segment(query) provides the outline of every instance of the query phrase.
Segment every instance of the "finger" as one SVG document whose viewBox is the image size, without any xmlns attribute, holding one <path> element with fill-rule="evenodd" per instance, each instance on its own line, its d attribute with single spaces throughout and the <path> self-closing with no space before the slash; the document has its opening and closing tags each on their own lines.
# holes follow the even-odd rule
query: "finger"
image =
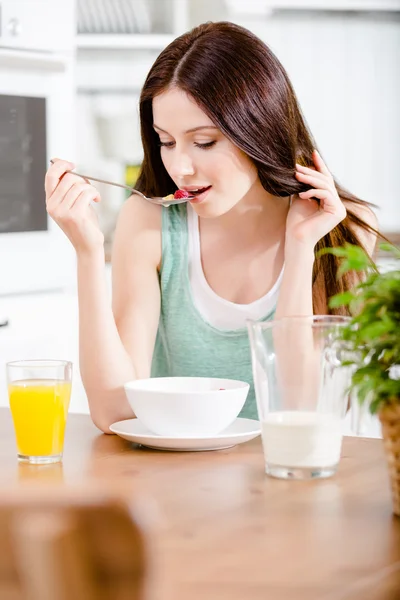
<svg viewBox="0 0 400 600">
<path fill-rule="evenodd" d="M 327 189 L 333 192 L 334 190 L 332 181 L 328 180 L 326 176 L 322 176 L 317 174 L 308 174 L 297 171 L 296 173 L 296 177 L 298 180 L 308 184 L 314 187 L 319 188 L 324 187 L 322 188 Z"/>
<path fill-rule="evenodd" d="M 82 175 L 76 174 L 78 173 L 72 173 L 74 174 L 82 179 L 87 183 L 90 184 L 91 182 L 88 178 Z M 61 160 L 62 159 L 55 158 L 54 159 L 50 159 L 50 163 L 54 164 L 56 162 Z M 73 171 L 76 167 L 76 165 L 72 163 L 69 163 L 72 168 L 66 172 L 68 172 Z"/>
<path fill-rule="evenodd" d="M 85 211 L 87 211 L 95 197 L 94 191 L 96 191 L 93 187 L 93 190 L 85 190 L 72 198 L 72 206 L 70 200 L 68 206 L 66 203 L 61 204 L 55 208 L 51 215 L 56 221 L 65 221 L 63 222 L 72 221 L 76 222 L 81 219 Z"/>
<path fill-rule="evenodd" d="M 52 176 L 56 177 L 59 179 L 63 177 L 67 173 L 75 168 L 75 164 L 70 161 L 68 161 L 61 159 L 51 159 L 51 165 L 49 168 L 47 173 Z"/>
<path fill-rule="evenodd" d="M 332 176 L 321 157 L 318 151 L 315 148 L 312 155 L 314 164 L 319 172 L 323 173 L 323 174 L 332 178 Z"/>
<path fill-rule="evenodd" d="M 59 159 L 51 159 L 55 162 L 49 168 L 46 174 L 45 179 L 45 186 L 46 197 L 50 198 L 57 186 L 60 180 L 65 174 L 66 172 L 71 170 L 75 168 L 75 165 L 71 162 Z"/>
<path fill-rule="evenodd" d="M 86 185 L 82 182 L 81 184 L 75 184 L 70 187 L 66 192 L 58 195 L 53 193 L 52 200 L 47 203 L 47 211 L 52 217 L 56 219 L 65 215 L 69 210 L 74 203 L 77 197 L 84 190 Z"/>
<path fill-rule="evenodd" d="M 315 169 L 296 164 L 296 173 L 298 172 L 320 179 L 321 182 L 324 182 L 329 184 L 333 181 L 332 180 L 327 178 L 326 175 L 323 174 L 315 170 Z"/>
<path fill-rule="evenodd" d="M 47 200 L 47 206 L 53 206 L 61 203 L 64 197 L 74 185 L 78 184 L 83 185 L 91 185 L 88 183 L 86 183 L 84 179 L 72 173 L 65 173 L 61 180 L 59 180 L 58 184 L 53 193 Z"/>
<path fill-rule="evenodd" d="M 65 196 L 69 191 L 78 181 L 76 177 L 67 174 L 60 180 L 58 180 L 58 184 L 53 192 L 50 197 L 46 198 L 46 206 L 48 211 L 54 210 L 59 205 L 63 202 Z M 87 185 L 80 181 L 79 181 L 83 185 Z"/>
<path fill-rule="evenodd" d="M 313 188 L 305 192 L 301 192 L 297 195 L 303 200 L 308 200 L 312 198 L 316 198 L 323 199 L 329 194 L 329 191 L 325 189 L 317 189 Z"/>
<path fill-rule="evenodd" d="M 101 200 L 98 190 L 91 185 L 92 190 L 85 190 L 76 198 L 74 203 L 70 210 L 70 212 L 76 215 L 81 214 L 90 207 L 93 201 L 98 202 Z"/>
<path fill-rule="evenodd" d="M 313 189 L 305 192 L 299 193 L 299 197 L 304 200 L 314 198 L 318 198 L 321 202 L 321 206 L 324 212 L 333 214 L 338 215 L 343 215 L 342 218 L 346 217 L 346 209 L 342 201 L 338 198 L 336 194 L 333 195 L 329 190 L 323 189 Z"/>
<path fill-rule="evenodd" d="M 325 176 L 325 175 L 316 170 L 314 167 L 310 167 L 302 165 L 301 165 L 298 163 L 296 163 L 296 169 L 301 172 L 318 175 L 326 177 Z"/>
<path fill-rule="evenodd" d="M 99 194 L 98 190 L 89 184 L 83 182 L 79 183 L 75 183 L 69 190 L 66 194 L 61 204 L 62 210 L 70 210 L 75 204 L 77 200 L 80 196 L 84 194 L 85 198 L 90 196 L 91 201 L 95 199 Z"/>
</svg>

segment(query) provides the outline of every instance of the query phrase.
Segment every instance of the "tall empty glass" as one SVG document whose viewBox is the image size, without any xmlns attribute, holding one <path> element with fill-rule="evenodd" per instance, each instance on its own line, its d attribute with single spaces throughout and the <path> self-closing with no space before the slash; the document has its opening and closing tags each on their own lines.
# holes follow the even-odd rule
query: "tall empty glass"
<svg viewBox="0 0 400 600">
<path fill-rule="evenodd" d="M 312 316 L 308 317 L 288 317 L 269 322 L 247 321 L 251 349 L 253 374 L 259 418 L 262 425 L 262 439 L 266 474 L 281 478 L 303 479 L 329 477 L 335 473 L 340 459 L 344 420 L 349 402 L 348 390 L 351 377 L 351 368 L 343 365 L 344 345 L 340 337 L 341 329 L 348 324 L 350 318 L 331 316 Z"/>
<path fill-rule="evenodd" d="M 8 385 L 9 400 L 14 426 L 17 446 L 18 460 L 34 464 L 44 464 L 57 462 L 62 459 L 66 423 L 71 391 L 72 369 L 72 363 L 60 360 L 28 360 L 11 362 L 6 364 Z"/>
</svg>

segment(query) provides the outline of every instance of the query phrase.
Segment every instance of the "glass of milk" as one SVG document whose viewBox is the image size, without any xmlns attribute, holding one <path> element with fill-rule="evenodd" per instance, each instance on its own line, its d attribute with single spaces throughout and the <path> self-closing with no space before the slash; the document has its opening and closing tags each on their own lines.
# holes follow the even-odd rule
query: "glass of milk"
<svg viewBox="0 0 400 600">
<path fill-rule="evenodd" d="M 337 316 L 311 316 L 307 317 L 288 317 L 269 322 L 248 321 L 254 383 L 259 417 L 262 427 L 262 439 L 266 473 L 271 476 L 289 479 L 304 479 L 328 477 L 335 473 L 340 460 L 344 418 L 349 406 L 349 388 L 352 368 L 343 364 L 346 357 L 345 344 L 341 339 L 341 329 L 348 324 L 350 318 Z"/>
</svg>

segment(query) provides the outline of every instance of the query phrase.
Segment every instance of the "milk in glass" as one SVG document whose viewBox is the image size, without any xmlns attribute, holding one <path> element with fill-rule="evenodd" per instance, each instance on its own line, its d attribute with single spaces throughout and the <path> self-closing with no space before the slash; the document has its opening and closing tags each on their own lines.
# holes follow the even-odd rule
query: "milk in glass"
<svg viewBox="0 0 400 600">
<path fill-rule="evenodd" d="M 323 414 L 312 411 L 277 411 L 265 415 L 262 424 L 262 433 L 264 454 L 266 465 L 299 468 L 325 468 L 337 465 L 340 458 L 342 438 L 342 420 L 332 414 Z"/>
</svg>

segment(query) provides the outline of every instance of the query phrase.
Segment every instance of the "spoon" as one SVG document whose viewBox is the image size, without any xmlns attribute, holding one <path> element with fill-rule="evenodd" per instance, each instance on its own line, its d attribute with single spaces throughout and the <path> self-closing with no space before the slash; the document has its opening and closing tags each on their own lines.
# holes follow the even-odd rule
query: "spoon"
<svg viewBox="0 0 400 600">
<path fill-rule="evenodd" d="M 173 205 L 180 204 L 188 201 L 194 198 L 193 196 L 189 196 L 184 198 L 175 199 L 171 193 L 169 196 L 163 197 L 147 197 L 142 193 L 135 189 L 130 186 L 93 177 L 92 177 L 77 173 L 74 171 L 70 170 L 66 173 L 71 173 L 86 180 L 93 181 L 106 184 L 111 185 L 125 189 L 129 190 L 131 193 L 136 194 L 140 196 L 144 199 L 154 204 L 159 205 L 166 207 Z M 51 163 L 54 164 L 54 160 L 50 160 Z"/>
</svg>

